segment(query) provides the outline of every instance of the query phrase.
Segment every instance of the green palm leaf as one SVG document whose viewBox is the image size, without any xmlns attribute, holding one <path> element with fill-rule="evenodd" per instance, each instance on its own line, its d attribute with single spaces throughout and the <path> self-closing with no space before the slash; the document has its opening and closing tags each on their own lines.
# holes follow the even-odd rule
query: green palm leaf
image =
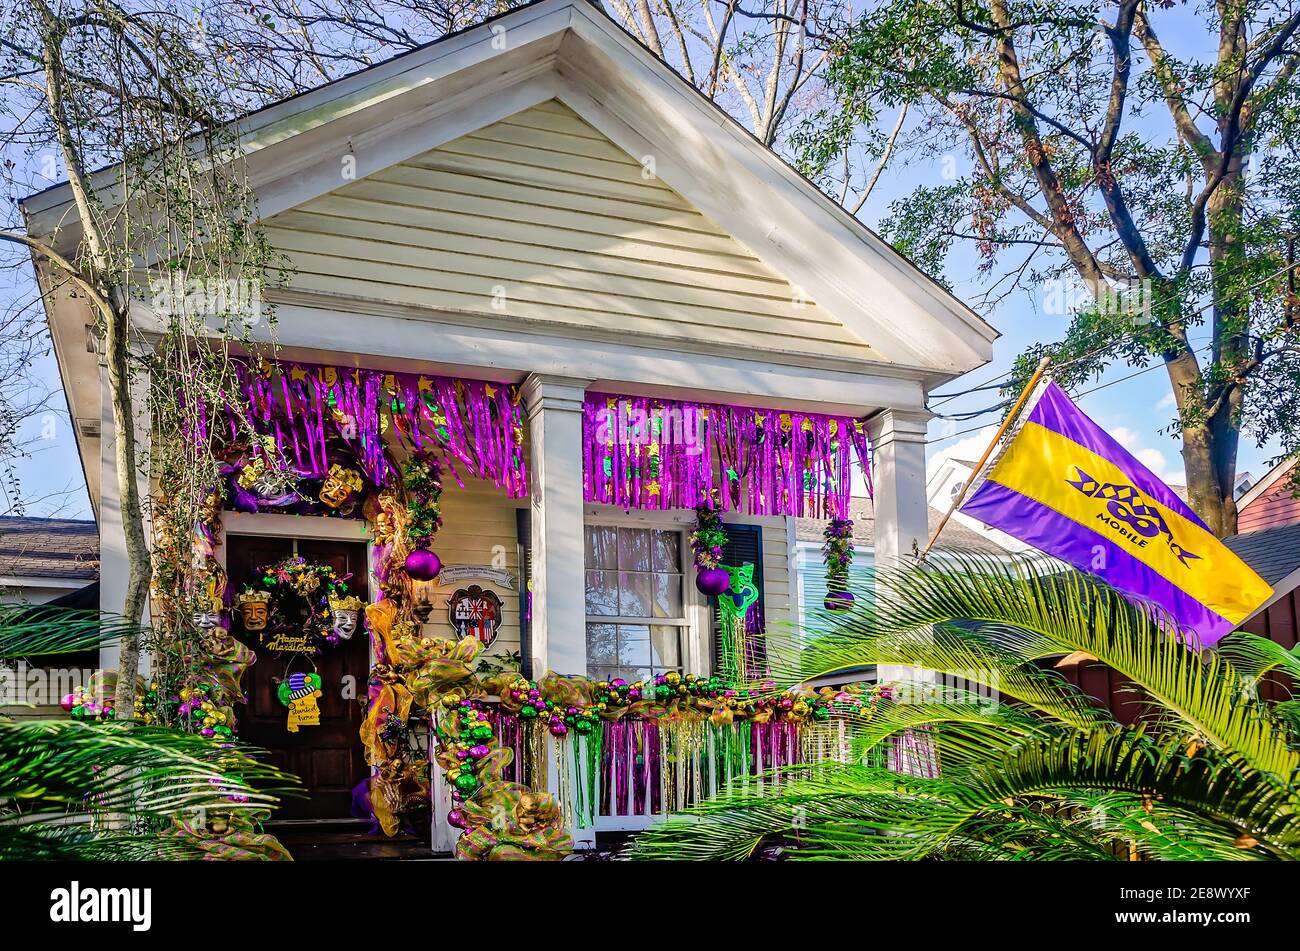
<svg viewBox="0 0 1300 951">
<path fill-rule="evenodd" d="M 1300 790 L 1295 749 L 1296 701 L 1275 705 L 1261 699 L 1253 684 L 1272 670 L 1296 673 L 1296 655 L 1248 635 L 1233 635 L 1220 653 L 1193 650 L 1170 632 L 1168 620 L 1150 605 L 1131 600 L 1092 578 L 1027 562 L 1007 563 L 968 554 L 942 567 L 879 573 L 856 590 L 852 611 L 824 614 L 792 640 L 799 651 L 773 661 L 779 683 L 790 684 L 851 668 L 887 664 L 941 673 L 995 689 L 1005 703 L 927 683 L 874 705 L 869 716 L 846 722 L 853 762 L 792 766 L 778 783 L 736 785 L 640 835 L 628 850 L 632 858 L 746 858 L 764 843 L 782 842 L 794 858 L 909 859 L 948 857 L 1008 860 L 1087 858 L 1220 859 L 1300 858 Z M 1131 678 L 1150 713 L 1140 729 L 1127 729 L 1040 661 L 1081 650 Z M 936 777 L 909 776 L 870 766 L 893 742 L 932 743 L 942 773 Z"/>
</svg>

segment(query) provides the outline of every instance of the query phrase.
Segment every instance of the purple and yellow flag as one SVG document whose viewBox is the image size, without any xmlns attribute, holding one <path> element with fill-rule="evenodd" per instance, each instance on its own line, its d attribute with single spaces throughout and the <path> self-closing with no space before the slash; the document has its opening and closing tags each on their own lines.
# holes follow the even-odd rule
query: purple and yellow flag
<svg viewBox="0 0 1300 951">
<path fill-rule="evenodd" d="M 1190 507 L 1098 425 L 1085 415 L 1054 382 L 1046 383 L 1026 419 L 960 511 L 1084 571 L 1098 576 L 1115 588 L 1161 606 L 1180 625 L 1196 633 L 1204 646 L 1212 645 L 1252 614 L 1272 593 L 1270 586 L 1213 535 Z"/>
</svg>

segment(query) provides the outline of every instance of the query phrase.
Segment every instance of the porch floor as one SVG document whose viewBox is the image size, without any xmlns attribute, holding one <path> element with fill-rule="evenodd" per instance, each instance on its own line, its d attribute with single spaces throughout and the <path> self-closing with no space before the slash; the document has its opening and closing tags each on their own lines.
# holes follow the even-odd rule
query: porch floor
<svg viewBox="0 0 1300 951">
<path fill-rule="evenodd" d="M 405 833 L 391 838 L 369 832 L 369 824 L 358 820 L 340 820 L 316 822 L 266 822 L 266 831 L 276 836 L 296 861 L 331 861 L 348 860 L 391 861 L 450 860 L 453 856 L 433 853 L 429 841 Z"/>
</svg>

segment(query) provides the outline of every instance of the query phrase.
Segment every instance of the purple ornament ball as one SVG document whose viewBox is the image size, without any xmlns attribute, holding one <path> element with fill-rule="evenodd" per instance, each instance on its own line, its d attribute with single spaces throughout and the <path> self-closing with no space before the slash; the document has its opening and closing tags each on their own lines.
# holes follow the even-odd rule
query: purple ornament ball
<svg viewBox="0 0 1300 951">
<path fill-rule="evenodd" d="M 826 594 L 824 601 L 824 605 L 826 609 L 834 611 L 842 611 L 851 609 L 854 602 L 854 595 L 848 591 L 831 591 Z"/>
<path fill-rule="evenodd" d="M 60 707 L 65 711 L 69 712 L 77 705 L 77 701 L 75 695 L 71 693 L 63 696 L 60 702 Z"/>
<path fill-rule="evenodd" d="M 440 558 L 434 553 L 426 549 L 416 549 L 408 554 L 404 563 L 404 569 L 409 576 L 418 581 L 430 581 L 437 577 L 442 567 Z"/>
<path fill-rule="evenodd" d="M 447 815 L 447 820 L 450 825 L 456 828 L 463 829 L 468 828 L 463 813 L 458 809 L 451 809 Z"/>
<path fill-rule="evenodd" d="M 711 596 L 718 596 L 730 589 L 730 576 L 725 569 L 719 567 L 702 569 L 697 573 L 696 580 L 697 589 L 703 594 Z"/>
</svg>

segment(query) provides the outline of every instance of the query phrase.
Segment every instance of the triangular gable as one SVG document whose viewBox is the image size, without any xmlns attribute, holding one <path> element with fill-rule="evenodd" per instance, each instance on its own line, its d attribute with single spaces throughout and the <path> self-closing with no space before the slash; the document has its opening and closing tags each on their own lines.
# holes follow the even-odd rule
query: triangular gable
<svg viewBox="0 0 1300 951">
<path fill-rule="evenodd" d="M 653 156 L 658 177 L 690 205 L 828 313 L 853 338 L 872 348 L 871 361 L 910 370 L 933 385 L 987 362 L 997 332 L 814 187 L 626 33 L 604 11 L 585 0 L 539 0 L 475 27 L 257 112 L 243 121 L 247 175 L 258 191 L 259 208 L 268 219 L 344 187 L 339 168 L 350 168 L 359 181 L 556 98 L 629 156 Z M 55 189 L 23 203 L 34 233 L 61 220 L 67 201 L 66 189 Z M 845 359 L 846 368 L 863 361 Z"/>
<path fill-rule="evenodd" d="M 550 100 L 281 213 L 267 222 L 269 240 L 290 257 L 294 292 L 357 297 L 444 311 L 460 311 L 558 329 L 612 331 L 635 337 L 708 344 L 741 352 L 753 349 L 883 362 L 882 356 L 669 187 L 655 173 L 652 159 L 633 158 L 561 102 Z"/>
</svg>

